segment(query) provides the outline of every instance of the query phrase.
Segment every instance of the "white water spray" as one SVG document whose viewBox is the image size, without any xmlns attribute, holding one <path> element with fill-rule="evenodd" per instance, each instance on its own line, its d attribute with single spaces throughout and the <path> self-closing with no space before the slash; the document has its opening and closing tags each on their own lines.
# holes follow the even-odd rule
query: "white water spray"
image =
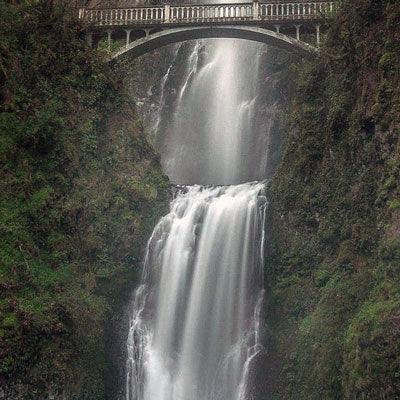
<svg viewBox="0 0 400 400">
<path fill-rule="evenodd" d="M 159 221 L 148 244 L 142 285 L 136 291 L 128 341 L 128 355 L 126 397 L 130 400 L 245 400 L 250 363 L 262 348 L 260 344 L 260 312 L 263 294 L 262 281 L 263 271 L 263 230 L 266 202 L 263 183 L 250 183 L 229 187 L 207 188 L 199 186 L 190 187 L 172 202 L 170 213 Z"/>
</svg>

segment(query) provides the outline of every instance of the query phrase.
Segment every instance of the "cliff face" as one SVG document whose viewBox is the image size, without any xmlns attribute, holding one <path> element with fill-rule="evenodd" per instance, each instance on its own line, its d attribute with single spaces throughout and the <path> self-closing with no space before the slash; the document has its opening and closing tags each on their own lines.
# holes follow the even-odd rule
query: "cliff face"
<svg viewBox="0 0 400 400">
<path fill-rule="evenodd" d="M 121 308 L 128 303 L 130 293 L 137 281 L 141 254 L 147 238 L 156 222 L 166 209 L 169 183 L 162 173 L 156 153 L 146 138 L 131 99 L 125 94 L 122 79 L 125 73 L 119 65 L 112 68 L 103 64 L 100 55 L 87 48 L 84 39 L 84 27 L 70 17 L 68 10 L 58 5 L 51 8 L 46 1 L 19 2 L 1 2 L 0 10 L 0 177 L 0 398 L 15 399 L 30 398 L 105 399 L 107 390 L 116 393 L 113 383 L 117 382 L 115 362 L 123 368 L 124 358 L 116 337 L 112 338 L 113 343 L 117 343 L 109 360 L 107 342 L 116 324 L 122 337 L 126 337 L 128 318 L 121 319 Z"/>
<path fill-rule="evenodd" d="M 400 393 L 400 222 L 400 19 L 400 1 L 361 0 L 342 2 L 341 9 L 331 23 L 327 39 L 320 58 L 314 63 L 302 69 L 298 88 L 288 121 L 288 138 L 283 160 L 271 186 L 272 211 L 270 217 L 271 228 L 266 271 L 269 289 L 267 311 L 268 365 L 264 375 L 268 378 L 268 399 L 397 399 Z"/>
</svg>

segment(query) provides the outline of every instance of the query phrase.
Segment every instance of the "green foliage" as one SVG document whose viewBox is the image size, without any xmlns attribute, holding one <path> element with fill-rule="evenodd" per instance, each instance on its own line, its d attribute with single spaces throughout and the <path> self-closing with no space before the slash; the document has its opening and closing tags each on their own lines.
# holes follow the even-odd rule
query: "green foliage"
<svg viewBox="0 0 400 400">
<path fill-rule="evenodd" d="M 289 134 L 283 160 L 271 186 L 271 234 L 266 269 L 269 282 L 268 317 L 268 354 L 274 362 L 273 375 L 280 377 L 271 383 L 269 399 L 396 399 L 400 391 L 400 358 L 398 350 L 400 343 L 400 202 L 400 137 L 399 133 L 400 101 L 399 79 L 400 75 L 400 1 L 380 1 L 364 0 L 360 2 L 343 1 L 330 27 L 321 56 L 315 63 L 303 65 L 299 74 L 298 87 L 287 122 Z"/>
<path fill-rule="evenodd" d="M 3 318 L 3 319 L 1 323 L 2 328 L 5 329 L 10 329 L 17 330 L 19 327 L 19 323 L 17 318 L 14 314 L 10 313 Z"/>
<path fill-rule="evenodd" d="M 161 170 L 156 153 L 142 131 L 133 103 L 124 90 L 123 78 L 125 72 L 119 64 L 113 67 L 103 63 L 103 53 L 89 50 L 84 39 L 85 27 L 77 22 L 66 5 L 42 0 L 0 3 L 0 207 L 0 388 L 19 398 L 44 399 L 51 393 L 57 397 L 95 400 L 106 398 L 106 381 L 111 379 L 113 366 L 108 364 L 105 345 L 113 314 L 127 298 L 137 276 L 140 253 L 157 218 L 164 212 L 169 185 Z"/>
</svg>

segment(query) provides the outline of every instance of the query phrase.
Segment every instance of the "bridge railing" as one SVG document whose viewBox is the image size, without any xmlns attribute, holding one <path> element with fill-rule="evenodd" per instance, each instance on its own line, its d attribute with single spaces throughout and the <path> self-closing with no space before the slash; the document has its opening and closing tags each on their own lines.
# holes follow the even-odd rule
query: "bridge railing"
<svg viewBox="0 0 400 400">
<path fill-rule="evenodd" d="M 261 19 L 301 19 L 314 18 L 317 16 L 321 16 L 321 14 L 325 14 L 333 11 L 334 3 L 329 1 L 327 2 L 296 2 L 273 4 L 260 4 L 259 6 Z"/>
<path fill-rule="evenodd" d="M 128 25 L 133 23 L 152 24 L 162 23 L 165 21 L 164 14 L 164 7 L 134 7 L 136 8 L 122 9 L 79 9 L 79 18 L 85 20 L 98 26 L 123 25 Z"/>
<path fill-rule="evenodd" d="M 314 19 L 320 18 L 322 14 L 333 11 L 334 5 L 333 1 L 322 1 L 300 2 L 259 3 L 257 0 L 252 3 L 218 4 L 196 5 L 185 5 L 173 6 L 166 4 L 156 7 L 143 7 L 108 9 L 85 9 L 83 8 L 79 10 L 79 18 L 87 21 L 97 26 L 136 25 L 181 24 L 218 22 L 263 21 Z"/>
<path fill-rule="evenodd" d="M 202 22 L 234 21 L 241 21 L 253 19 L 253 10 L 252 3 L 242 3 L 240 4 L 234 4 L 198 5 L 175 6 L 171 8 L 171 22 L 185 23 Z"/>
</svg>

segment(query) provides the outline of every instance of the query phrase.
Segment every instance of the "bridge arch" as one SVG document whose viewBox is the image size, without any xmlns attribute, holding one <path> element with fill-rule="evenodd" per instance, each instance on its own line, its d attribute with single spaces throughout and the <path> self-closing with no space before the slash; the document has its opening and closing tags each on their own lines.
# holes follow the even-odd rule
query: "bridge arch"
<svg viewBox="0 0 400 400">
<path fill-rule="evenodd" d="M 114 60 L 124 55 L 128 55 L 133 58 L 138 57 L 163 46 L 188 40 L 192 40 L 210 38 L 228 38 L 249 40 L 275 46 L 298 54 L 306 58 L 313 58 L 317 54 L 318 50 L 314 47 L 306 43 L 283 34 L 264 28 L 254 26 L 232 25 L 213 25 L 209 26 L 199 26 L 168 28 L 160 32 L 154 33 L 145 37 L 132 42 L 111 54 L 111 60 Z"/>
</svg>

